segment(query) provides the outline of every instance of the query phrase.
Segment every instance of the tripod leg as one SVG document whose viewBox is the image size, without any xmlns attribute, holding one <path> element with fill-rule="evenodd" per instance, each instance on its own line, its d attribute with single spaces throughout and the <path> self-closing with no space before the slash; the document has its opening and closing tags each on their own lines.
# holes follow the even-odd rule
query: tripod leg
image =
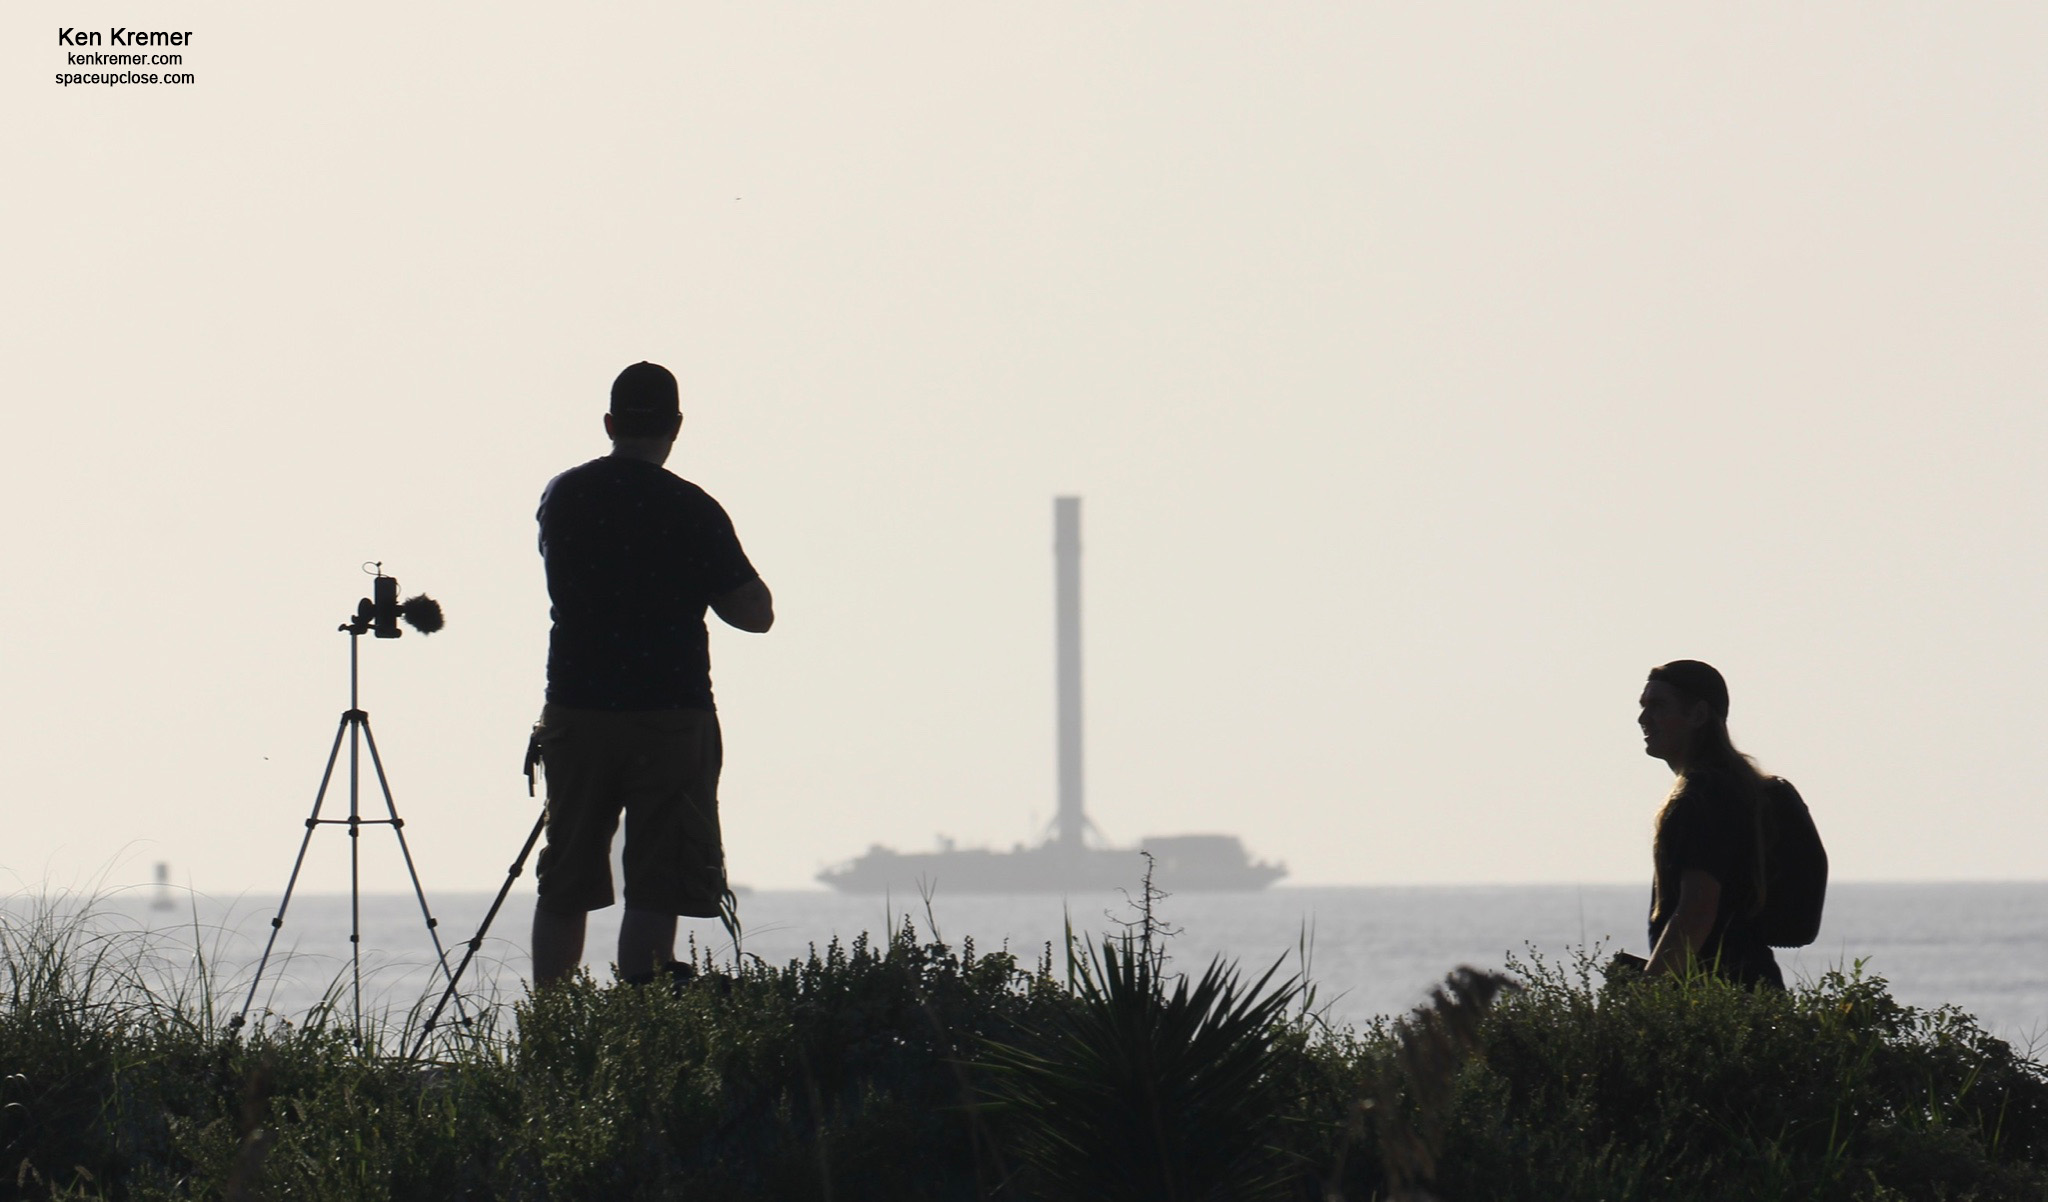
<svg viewBox="0 0 2048 1202">
<path fill-rule="evenodd" d="M 305 823 L 305 832 L 277 913 L 271 921 L 271 933 L 252 979 L 248 995 L 242 1008 L 230 1025 L 230 1029 L 239 1029 L 245 1022 L 283 923 L 313 834 L 320 822 L 319 817 L 334 770 L 343 738 L 349 727 L 349 716 L 345 713 L 338 724 L 333 743 L 323 771 L 311 812 Z"/>
<path fill-rule="evenodd" d="M 365 714 L 360 721 L 360 726 L 371 755 L 373 765 L 387 810 L 391 827 L 396 835 L 405 865 L 428 932 L 437 956 L 437 963 L 452 986 L 454 978 L 447 961 L 447 954 L 438 936 L 438 922 L 432 915 L 403 830 L 404 822 L 398 815 L 374 736 Z M 464 1026 L 470 1022 L 470 1016 L 458 995 L 454 1000 Z"/>
<path fill-rule="evenodd" d="M 367 715 L 359 709 L 352 709 L 348 715 L 351 725 L 349 776 L 349 816 L 347 822 L 350 845 L 350 890 L 351 912 L 350 949 L 351 953 L 353 1030 L 358 1050 L 364 1045 L 361 995 L 360 851 L 360 741 L 367 732 Z"/>
<path fill-rule="evenodd" d="M 475 935 L 468 941 L 464 955 L 451 975 L 445 991 L 422 1027 L 418 1040 L 410 1056 L 415 1059 L 423 1049 L 443 1010 L 451 999 L 455 997 L 458 984 L 479 949 L 489 929 L 517 879 L 522 875 L 524 866 L 544 830 L 547 816 L 544 809 L 508 872 L 507 877 L 487 911 Z"/>
</svg>

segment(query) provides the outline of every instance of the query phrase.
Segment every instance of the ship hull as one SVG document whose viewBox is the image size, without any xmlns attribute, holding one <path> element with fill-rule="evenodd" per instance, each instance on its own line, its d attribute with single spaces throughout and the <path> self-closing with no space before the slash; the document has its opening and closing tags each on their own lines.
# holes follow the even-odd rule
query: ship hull
<svg viewBox="0 0 2048 1202">
<path fill-rule="evenodd" d="M 926 891 L 942 894 L 1055 894 L 1138 889 L 1148 868 L 1143 852 L 1153 852 L 1153 885 L 1169 892 L 1246 892 L 1262 889 L 1285 876 L 1284 866 L 1250 861 L 1234 838 L 1207 836 L 1166 838 L 1139 848 L 1112 849 L 1064 846 L 1054 843 L 1008 851 L 961 849 L 908 854 L 878 847 L 851 862 L 818 874 L 818 880 L 845 893 L 914 895 Z M 1192 842 L 1200 846 L 1175 847 Z"/>
</svg>

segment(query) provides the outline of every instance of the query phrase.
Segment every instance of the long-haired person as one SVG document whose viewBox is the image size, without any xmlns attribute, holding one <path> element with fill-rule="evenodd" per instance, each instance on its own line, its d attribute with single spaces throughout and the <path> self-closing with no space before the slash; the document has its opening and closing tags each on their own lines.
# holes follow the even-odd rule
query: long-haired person
<svg viewBox="0 0 2048 1202">
<path fill-rule="evenodd" d="M 1784 987 L 1781 972 L 1757 925 L 1765 902 L 1765 811 L 1768 780 L 1732 743 L 1727 726 L 1729 694 L 1721 673 L 1703 661 L 1677 660 L 1651 670 L 1641 696 L 1639 721 L 1647 755 L 1666 761 L 1677 778 L 1655 822 L 1654 881 L 1648 932 L 1653 949 L 1645 970 L 1652 975 L 1680 971 L 1690 963 L 1743 983 Z"/>
</svg>

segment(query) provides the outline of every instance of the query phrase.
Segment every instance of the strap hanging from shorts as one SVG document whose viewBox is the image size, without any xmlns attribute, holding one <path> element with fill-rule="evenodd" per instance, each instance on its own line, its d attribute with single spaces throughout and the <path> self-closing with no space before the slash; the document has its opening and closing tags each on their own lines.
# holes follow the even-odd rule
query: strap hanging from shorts
<svg viewBox="0 0 2048 1202">
<path fill-rule="evenodd" d="M 530 736 L 525 753 L 523 770 L 528 782 L 530 798 L 536 795 L 536 773 L 542 766 L 543 754 L 538 729 Z"/>
</svg>

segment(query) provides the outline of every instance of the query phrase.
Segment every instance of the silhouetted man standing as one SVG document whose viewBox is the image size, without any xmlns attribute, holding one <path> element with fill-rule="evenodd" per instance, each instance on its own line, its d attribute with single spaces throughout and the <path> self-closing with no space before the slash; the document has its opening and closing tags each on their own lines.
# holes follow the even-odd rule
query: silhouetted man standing
<svg viewBox="0 0 2048 1202">
<path fill-rule="evenodd" d="M 1729 693 L 1722 674 L 1702 661 L 1679 660 L 1651 669 L 1639 701 L 1645 754 L 1664 760 L 1675 775 L 1674 785 L 1657 817 L 1653 847 L 1653 887 L 1649 934 L 1653 950 L 1645 970 L 1653 975 L 1684 971 L 1696 962 L 1740 982 L 1783 987 L 1783 979 L 1759 921 L 1767 896 L 1766 815 L 1770 791 L 1784 783 L 1765 776 L 1735 748 L 1728 730 Z"/>
<path fill-rule="evenodd" d="M 532 938 L 535 983 L 545 985 L 571 974 L 582 960 L 587 913 L 614 904 L 609 846 L 624 813 L 624 913 L 618 941 L 618 971 L 627 980 L 650 979 L 673 963 L 678 916 L 717 918 L 727 888 L 716 792 L 721 765 L 721 736 L 710 685 L 706 609 L 740 630 L 764 633 L 774 622 L 771 593 L 747 559 L 724 509 L 703 490 L 663 469 L 682 424 L 676 379 L 664 367 L 641 361 L 616 377 L 604 423 L 613 451 L 555 477 L 544 490 L 538 513 L 540 547 L 552 604 L 546 704 L 535 732 L 547 783 L 546 841 L 537 867 L 538 895 Z"/>
</svg>

